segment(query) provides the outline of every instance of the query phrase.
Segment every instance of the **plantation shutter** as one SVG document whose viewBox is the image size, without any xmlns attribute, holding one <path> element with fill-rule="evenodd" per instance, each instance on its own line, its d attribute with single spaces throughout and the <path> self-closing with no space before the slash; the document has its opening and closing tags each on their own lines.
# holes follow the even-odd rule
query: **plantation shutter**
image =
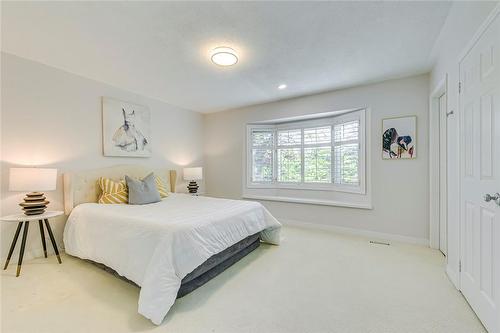
<svg viewBox="0 0 500 333">
<path fill-rule="evenodd" d="M 251 161 L 252 168 L 251 181 L 257 183 L 269 183 L 273 181 L 274 175 L 273 169 L 274 161 L 274 152 L 275 144 L 274 129 L 253 129 L 251 133 L 251 155 L 252 163 Z"/>
<path fill-rule="evenodd" d="M 293 129 L 289 130 L 281 130 L 277 132 L 277 181 L 286 183 L 289 182 L 301 182 L 302 174 L 302 133 L 301 129 Z"/>
<path fill-rule="evenodd" d="M 332 183 L 331 171 L 332 167 L 331 163 L 332 141 L 331 134 L 332 130 L 332 126 L 319 126 L 321 127 L 304 128 L 304 181 L 306 183 Z"/>
<path fill-rule="evenodd" d="M 334 183 L 336 184 L 359 185 L 360 181 L 359 176 L 360 135 L 360 120 L 353 120 L 334 125 L 333 133 L 334 149 L 334 162 L 333 173 Z"/>
</svg>

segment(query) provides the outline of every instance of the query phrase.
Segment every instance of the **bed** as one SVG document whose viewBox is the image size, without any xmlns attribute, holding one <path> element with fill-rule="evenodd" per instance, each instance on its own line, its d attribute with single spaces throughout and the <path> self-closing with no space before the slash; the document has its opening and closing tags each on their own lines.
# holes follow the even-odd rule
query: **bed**
<svg viewBox="0 0 500 333">
<path fill-rule="evenodd" d="M 161 323 L 176 299 L 192 291 L 259 246 L 260 241 L 278 245 L 280 240 L 280 224 L 260 203 L 247 201 L 222 199 L 173 193 L 160 202 L 146 205 L 105 205 L 96 203 L 99 195 L 97 179 L 102 176 L 117 180 L 123 178 L 125 174 L 134 177 L 143 177 L 150 171 L 138 166 L 119 166 L 96 170 L 64 174 L 64 190 L 65 212 L 69 215 L 64 232 L 65 250 L 67 254 L 94 262 L 141 287 L 137 311 L 157 325 Z M 169 178 L 169 170 L 154 170 L 167 183 Z"/>
</svg>

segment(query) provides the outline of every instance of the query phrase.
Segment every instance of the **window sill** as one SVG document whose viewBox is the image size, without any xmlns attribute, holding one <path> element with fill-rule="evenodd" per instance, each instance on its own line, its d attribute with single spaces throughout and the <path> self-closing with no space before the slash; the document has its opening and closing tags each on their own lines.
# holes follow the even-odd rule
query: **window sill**
<svg viewBox="0 0 500 333">
<path fill-rule="evenodd" d="M 249 189 L 276 189 L 309 191 L 317 191 L 338 192 L 358 194 L 367 194 L 363 187 L 344 185 L 336 185 L 332 186 L 324 185 L 313 185 L 301 183 L 298 186 L 297 184 L 283 183 L 277 185 L 273 185 L 261 183 L 248 183 L 246 187 Z"/>
<path fill-rule="evenodd" d="M 287 202 L 291 203 L 310 204 L 315 205 L 332 206 L 352 208 L 363 209 L 373 209 L 373 205 L 366 203 L 351 203 L 338 201 L 324 200 L 313 199 L 299 198 L 288 197 L 276 196 L 254 195 L 248 194 L 244 194 L 242 197 L 246 199 L 262 200 L 267 201 Z"/>
</svg>

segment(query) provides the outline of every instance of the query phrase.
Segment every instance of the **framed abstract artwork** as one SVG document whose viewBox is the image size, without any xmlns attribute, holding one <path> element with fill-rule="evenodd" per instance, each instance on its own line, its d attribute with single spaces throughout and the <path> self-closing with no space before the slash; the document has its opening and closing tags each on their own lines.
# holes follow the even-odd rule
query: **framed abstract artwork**
<svg viewBox="0 0 500 333">
<path fill-rule="evenodd" d="M 416 159 L 416 146 L 417 116 L 406 116 L 402 117 L 387 118 L 382 120 L 382 155 L 383 159 Z"/>
<path fill-rule="evenodd" d="M 151 124 L 150 114 L 150 110 L 145 106 L 130 103 L 106 97 L 102 97 L 102 104 L 103 136 L 103 151 L 105 156 L 136 157 L 150 157 L 152 152 L 151 147 L 151 132 L 150 128 Z"/>
</svg>

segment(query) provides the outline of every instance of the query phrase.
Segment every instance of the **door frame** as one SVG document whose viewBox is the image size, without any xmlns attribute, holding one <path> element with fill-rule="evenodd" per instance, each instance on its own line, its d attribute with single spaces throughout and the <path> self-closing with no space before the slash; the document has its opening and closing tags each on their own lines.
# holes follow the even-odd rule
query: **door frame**
<svg viewBox="0 0 500 333">
<path fill-rule="evenodd" d="M 429 121 L 429 142 L 439 142 L 439 145 L 435 145 L 429 144 L 429 171 L 430 189 L 429 204 L 430 242 L 429 244 L 432 249 L 440 249 L 440 211 L 446 211 L 447 202 L 440 202 L 440 187 L 442 174 L 441 173 L 440 152 L 447 149 L 446 144 L 446 139 L 442 143 L 440 139 L 441 128 L 439 98 L 444 94 L 448 95 L 448 74 L 445 74 L 444 78 L 439 82 L 430 96 Z M 446 130 L 446 123 L 444 127 Z M 447 185 L 445 185 L 445 192 Z"/>
</svg>

